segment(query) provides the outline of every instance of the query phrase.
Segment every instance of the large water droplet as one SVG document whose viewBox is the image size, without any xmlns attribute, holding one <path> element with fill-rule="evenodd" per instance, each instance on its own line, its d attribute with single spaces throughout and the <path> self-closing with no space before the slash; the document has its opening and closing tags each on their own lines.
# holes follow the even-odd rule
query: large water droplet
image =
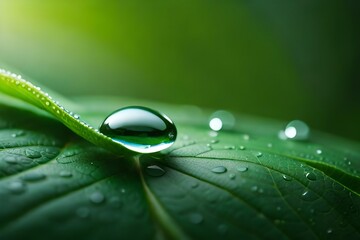
<svg viewBox="0 0 360 240">
<path fill-rule="evenodd" d="M 130 150 L 141 153 L 151 153 L 163 150 L 171 146 L 174 142 L 176 138 L 177 132 L 176 128 L 172 121 L 166 116 L 154 110 L 144 107 L 133 106 L 135 107 L 128 107 L 120 109 L 109 115 L 98 130 L 105 135 L 106 135 Z"/>
<path fill-rule="evenodd" d="M 218 167 L 214 167 L 211 171 L 215 173 L 219 173 L 217 174 L 221 173 L 225 173 L 227 170 L 228 169 L 223 166 L 216 166 Z"/>
<path fill-rule="evenodd" d="M 310 130 L 307 124 L 302 121 L 298 120 L 294 120 L 287 124 L 286 129 L 285 127 L 284 133 L 286 138 L 297 140 L 305 140 L 308 138 L 310 131 Z"/>
<path fill-rule="evenodd" d="M 162 168 L 156 165 L 149 165 L 151 166 L 147 166 L 145 170 L 147 174 L 153 177 L 159 177 L 164 175 L 165 174 L 165 170 Z"/>
</svg>

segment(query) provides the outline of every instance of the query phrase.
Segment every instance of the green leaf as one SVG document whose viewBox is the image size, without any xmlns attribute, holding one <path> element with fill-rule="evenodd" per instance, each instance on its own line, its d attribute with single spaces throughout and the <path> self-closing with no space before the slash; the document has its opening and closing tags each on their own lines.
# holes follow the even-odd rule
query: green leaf
<svg viewBox="0 0 360 240">
<path fill-rule="evenodd" d="M 313 131 L 309 140 L 300 142 L 279 139 L 276 134 L 284 127 L 283 123 L 236 114 L 236 127 L 215 134 L 207 128 L 208 112 L 197 108 L 184 106 L 173 106 L 128 99 L 108 98 L 84 98 L 75 100 L 78 104 L 71 109 L 85 119 L 88 125 L 98 126 L 109 112 L 126 105 L 146 105 L 168 114 L 177 125 L 179 136 L 174 146 L 160 154 L 146 155 L 115 155 L 107 144 L 98 144 L 104 139 L 99 138 L 91 143 L 76 135 L 83 130 L 87 133 L 79 135 L 90 140 L 97 133 L 93 129 L 77 127 L 78 122 L 66 115 L 58 115 L 40 101 L 35 100 L 31 90 L 26 96 L 25 91 L 5 85 L 7 77 L 1 82 L 1 90 L 52 113 L 54 117 L 39 112 L 32 108 L 1 96 L 0 115 L 0 239 L 120 239 L 152 239 L 156 238 L 181 239 L 216 239 L 220 238 L 235 239 L 360 239 L 360 159 L 359 144 Z"/>
</svg>

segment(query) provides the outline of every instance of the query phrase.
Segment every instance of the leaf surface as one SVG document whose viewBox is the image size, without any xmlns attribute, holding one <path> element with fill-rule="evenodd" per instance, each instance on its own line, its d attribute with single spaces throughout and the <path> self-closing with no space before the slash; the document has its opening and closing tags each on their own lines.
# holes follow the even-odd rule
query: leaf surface
<svg viewBox="0 0 360 240">
<path fill-rule="evenodd" d="M 332 238 L 355 239 L 360 237 L 360 174 L 360 159 L 359 144 L 313 131 L 310 139 L 301 142 L 278 139 L 277 134 L 285 124 L 236 114 L 236 127 L 215 133 L 207 128 L 208 112 L 197 108 L 184 106 L 172 106 L 129 99 L 107 98 L 91 98 L 77 99 L 72 111 L 80 116 L 90 126 L 98 126 L 110 111 L 128 105 L 146 105 L 164 112 L 172 118 L 177 125 L 179 136 L 173 147 L 159 154 L 145 155 L 114 154 L 113 148 L 107 144 L 96 145 L 102 138 L 91 143 L 80 137 L 94 139 L 95 129 L 87 128 L 87 133 L 79 137 L 76 130 L 80 122 L 71 120 L 69 126 L 64 119 L 72 117 L 65 115 L 53 112 L 33 98 L 34 94 L 22 98 L 23 91 L 13 95 L 52 113 L 55 117 L 44 115 L 25 105 L 19 105 L 2 96 L 0 108 L 0 197 L 1 201 L 0 216 L 0 239 L 22 239 L 26 238 L 43 239 L 83 238 L 88 239 L 155 239 L 160 238 L 183 239 L 223 238 L 232 239 L 325 239 Z M 3 93 L 9 91 L 6 86 L 2 85 Z"/>
</svg>

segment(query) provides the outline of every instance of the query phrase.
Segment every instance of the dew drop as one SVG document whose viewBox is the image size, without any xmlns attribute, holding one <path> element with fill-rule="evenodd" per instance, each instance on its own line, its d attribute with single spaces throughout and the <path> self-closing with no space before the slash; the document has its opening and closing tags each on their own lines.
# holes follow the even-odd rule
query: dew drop
<svg viewBox="0 0 360 240">
<path fill-rule="evenodd" d="M 23 180 L 29 182 L 34 182 L 38 181 L 43 180 L 46 178 L 46 175 L 42 173 L 36 172 L 30 172 L 32 173 L 28 173 L 20 178 Z"/>
<path fill-rule="evenodd" d="M 165 170 L 162 168 L 156 165 L 150 165 L 148 166 L 147 166 L 145 170 L 148 175 L 154 177 L 159 177 L 164 175 L 165 174 Z"/>
<path fill-rule="evenodd" d="M 20 194 L 24 192 L 25 192 L 26 189 L 26 185 L 21 181 L 12 181 L 14 182 L 10 182 L 7 187 L 9 191 L 15 194 Z"/>
<path fill-rule="evenodd" d="M 289 139 L 300 140 L 306 140 L 309 136 L 310 130 L 307 124 L 302 121 L 298 120 L 294 120 L 290 122 L 289 122 L 286 127 L 284 131 L 284 133 L 285 137 Z M 280 136 L 279 136 L 280 138 L 282 137 Z"/>
<path fill-rule="evenodd" d="M 286 181 L 291 181 L 292 179 L 292 178 L 284 174 L 283 173 L 282 178 Z"/>
<path fill-rule="evenodd" d="M 243 145 L 239 146 L 240 151 L 241 150 L 245 150 L 245 146 L 241 146 Z"/>
<path fill-rule="evenodd" d="M 59 174 L 59 176 L 65 178 L 69 178 L 73 176 L 71 172 L 67 171 L 61 171 Z"/>
<path fill-rule="evenodd" d="M 246 167 L 239 167 L 238 166 L 237 171 L 241 172 L 245 172 L 249 169 Z"/>
<path fill-rule="evenodd" d="M 258 157 L 262 157 L 264 155 L 260 152 L 258 152 L 256 156 Z"/>
<path fill-rule="evenodd" d="M 93 193 L 92 193 L 89 198 L 91 202 L 95 204 L 99 204 L 105 201 L 105 197 L 104 196 L 101 192 L 97 191 Z"/>
<path fill-rule="evenodd" d="M 203 220 L 203 216 L 199 213 L 191 213 L 189 216 L 189 221 L 194 224 L 198 224 L 202 223 L 204 219 Z"/>
<path fill-rule="evenodd" d="M 305 175 L 308 180 L 315 181 L 317 178 L 316 174 L 312 172 L 307 172 Z"/>
<path fill-rule="evenodd" d="M 328 235 L 329 234 L 330 234 L 334 231 L 330 228 L 326 231 Z"/>
<path fill-rule="evenodd" d="M 231 180 L 235 179 L 236 175 L 232 173 L 230 175 L 229 173 L 229 177 Z"/>
<path fill-rule="evenodd" d="M 114 141 L 119 143 L 123 146 L 132 151 L 142 153 L 151 153 L 163 150 L 171 146 L 175 141 L 177 133 L 176 127 L 168 117 L 154 110 L 144 107 L 135 106 L 133 107 L 128 107 L 120 109 L 111 114 L 105 119 L 100 128 L 99 131 L 110 138 Z"/>
<path fill-rule="evenodd" d="M 322 150 L 321 149 L 317 149 L 316 152 L 316 154 L 320 155 L 321 153 L 322 155 Z"/>
<path fill-rule="evenodd" d="M 227 168 L 223 166 L 216 166 L 218 167 L 214 167 L 211 171 L 218 174 L 225 173 L 227 170 Z"/>
</svg>

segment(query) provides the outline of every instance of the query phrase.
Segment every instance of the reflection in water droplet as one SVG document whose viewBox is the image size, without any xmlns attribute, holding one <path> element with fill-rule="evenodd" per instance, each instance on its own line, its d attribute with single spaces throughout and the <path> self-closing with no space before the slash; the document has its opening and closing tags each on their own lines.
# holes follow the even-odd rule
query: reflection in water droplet
<svg viewBox="0 0 360 240">
<path fill-rule="evenodd" d="M 176 138 L 177 132 L 176 128 L 172 121 L 166 116 L 154 110 L 144 107 L 127 107 L 118 110 L 108 116 L 100 127 L 99 131 L 110 138 L 114 141 L 119 143 L 130 150 L 141 153 L 151 153 L 163 150 L 171 146 L 174 142 Z"/>
<path fill-rule="evenodd" d="M 310 131 L 309 126 L 308 128 L 307 124 L 302 121 L 298 120 L 295 120 L 288 123 L 284 131 L 284 134 L 286 138 L 297 140 L 305 140 L 308 138 Z M 280 139 L 282 136 L 279 135 Z"/>
<path fill-rule="evenodd" d="M 317 178 L 316 174 L 312 172 L 307 172 L 305 175 L 308 180 L 315 181 Z"/>
<path fill-rule="evenodd" d="M 239 167 L 238 166 L 237 171 L 241 172 L 245 172 L 249 169 L 246 167 Z"/>
<path fill-rule="evenodd" d="M 199 213 L 191 213 L 189 216 L 189 221 L 194 224 L 198 224 L 202 223 L 204 219 L 203 220 L 203 216 Z"/>
<path fill-rule="evenodd" d="M 72 173 L 68 171 L 61 171 L 59 174 L 59 176 L 64 178 L 68 178 L 72 177 Z"/>
<path fill-rule="evenodd" d="M 220 174 L 221 173 L 225 173 L 227 170 L 227 168 L 223 166 L 219 166 L 215 167 L 211 170 L 212 172 Z"/>
<path fill-rule="evenodd" d="M 103 194 L 101 192 L 97 191 L 93 193 L 92 193 L 89 198 L 91 202 L 95 204 L 99 204 L 103 202 L 104 202 L 105 198 Z"/>
<path fill-rule="evenodd" d="M 26 188 L 26 186 L 23 182 L 19 181 L 12 181 L 14 182 L 10 182 L 7 187 L 9 191 L 15 194 L 19 194 L 25 192 Z"/>
<path fill-rule="evenodd" d="M 147 166 L 145 170 L 148 175 L 154 177 L 159 177 L 164 175 L 165 174 L 165 170 L 159 166 L 155 165 L 150 165 L 148 166 Z"/>
<path fill-rule="evenodd" d="M 23 180 L 29 182 L 33 182 L 42 180 L 46 178 L 46 175 L 42 173 L 36 172 L 30 172 L 20 178 Z"/>
<path fill-rule="evenodd" d="M 284 174 L 283 173 L 282 178 L 287 181 L 291 181 L 292 179 L 292 178 Z"/>
</svg>

